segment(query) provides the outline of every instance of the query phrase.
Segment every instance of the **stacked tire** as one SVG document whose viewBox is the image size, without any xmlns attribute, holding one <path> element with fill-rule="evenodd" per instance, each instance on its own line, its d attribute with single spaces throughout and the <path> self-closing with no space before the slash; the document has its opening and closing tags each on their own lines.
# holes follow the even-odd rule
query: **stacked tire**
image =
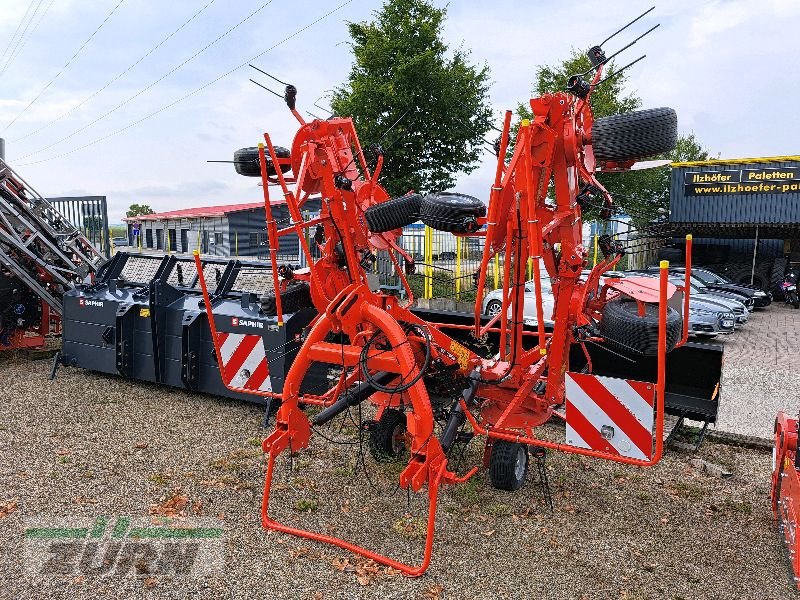
<svg viewBox="0 0 800 600">
<path fill-rule="evenodd" d="M 645 312 L 643 316 L 639 315 L 639 307 L 636 301 L 628 297 L 623 297 L 611 301 L 606 305 L 599 325 L 600 333 L 609 345 L 624 353 L 636 355 L 656 355 L 658 351 L 658 337 L 659 331 L 658 304 L 644 304 Z M 666 348 L 667 352 L 671 351 L 682 337 L 682 319 L 679 313 L 671 307 L 667 307 L 666 328 Z"/>
</svg>

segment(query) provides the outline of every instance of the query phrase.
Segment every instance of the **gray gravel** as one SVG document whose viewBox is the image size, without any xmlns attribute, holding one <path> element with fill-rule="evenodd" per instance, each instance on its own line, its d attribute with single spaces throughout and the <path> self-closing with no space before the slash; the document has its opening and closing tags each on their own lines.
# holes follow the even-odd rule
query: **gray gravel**
<svg viewBox="0 0 800 600">
<path fill-rule="evenodd" d="M 257 407 L 65 368 L 54 383 L 47 381 L 48 361 L 21 361 L 0 364 L 0 506 L 16 498 L 19 509 L 0 519 L 0 598 L 449 598 L 685 598 L 792 598 L 785 563 L 772 523 L 768 498 L 770 458 L 766 453 L 706 443 L 699 455 L 734 472 L 732 479 L 715 479 L 692 466 L 688 455 L 670 453 L 657 467 L 645 470 L 555 453 L 547 459 L 556 510 L 550 514 L 534 481 L 518 494 L 491 490 L 482 476 L 467 484 L 443 490 L 432 564 L 424 578 L 410 579 L 367 565 L 343 551 L 260 529 L 259 512 L 264 465 L 259 448 L 261 412 Z M 131 577 L 30 579 L 22 571 L 24 519 L 44 515 L 86 517 L 126 515 L 143 518 L 168 496 L 186 496 L 190 513 L 223 520 L 225 561 L 222 573 L 202 578 Z M 392 496 L 393 479 L 369 462 L 374 483 L 389 493 L 376 494 L 355 467 L 355 447 L 333 445 L 316 436 L 311 448 L 279 466 L 274 500 L 277 516 L 286 521 L 332 531 L 401 558 L 418 561 L 420 540 L 413 539 L 425 511 L 424 496 L 407 497 L 403 489 Z M 475 447 L 469 460 L 478 460 L 480 449 Z"/>
</svg>

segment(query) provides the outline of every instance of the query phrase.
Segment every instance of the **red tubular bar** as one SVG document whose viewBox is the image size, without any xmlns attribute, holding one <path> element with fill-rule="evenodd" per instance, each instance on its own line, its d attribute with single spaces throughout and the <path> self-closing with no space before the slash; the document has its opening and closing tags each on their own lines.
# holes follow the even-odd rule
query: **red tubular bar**
<svg viewBox="0 0 800 600">
<path fill-rule="evenodd" d="M 270 258 L 273 278 L 277 317 L 278 321 L 278 327 L 283 327 L 283 317 L 282 302 L 277 262 L 277 251 L 279 243 L 277 227 L 272 214 L 268 188 L 267 171 L 266 165 L 264 143 L 259 143 L 258 148 L 261 171 L 265 209 L 266 223 L 268 230 L 268 237 Z M 280 172 L 280 168 L 275 161 L 274 164 L 277 172 Z M 222 357 L 218 352 L 217 356 Z M 271 160 L 276 160 L 272 156 Z M 210 304 L 208 307 L 210 312 Z"/>
</svg>

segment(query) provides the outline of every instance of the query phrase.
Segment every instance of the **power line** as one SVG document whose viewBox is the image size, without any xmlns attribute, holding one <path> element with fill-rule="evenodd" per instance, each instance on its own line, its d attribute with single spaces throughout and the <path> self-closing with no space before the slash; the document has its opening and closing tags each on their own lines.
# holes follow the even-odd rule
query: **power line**
<svg viewBox="0 0 800 600">
<path fill-rule="evenodd" d="M 9 49 L 16 38 L 18 33 L 26 19 L 33 5 L 36 0 L 31 0 L 28 6 L 13 35 L 10 39 L 2 55 L 0 55 L 0 64 L 4 60 Z"/>
<path fill-rule="evenodd" d="M 33 99 L 5 128 L 6 130 L 14 124 L 42 95 L 62 74 L 89 43 L 116 11 L 125 0 L 119 0 L 117 3 L 98 26 L 76 51 L 73 55 L 56 74 Z"/>
<path fill-rule="evenodd" d="M 33 36 L 36 31 L 44 18 L 49 11 L 53 4 L 54 4 L 55 0 L 50 0 L 44 11 L 42 12 L 30 33 L 23 39 L 21 44 L 14 54 L 8 59 L 12 62 L 21 54 L 24 48 L 27 43 Z"/>
<path fill-rule="evenodd" d="M 171 33 L 164 38 L 128 67 L 110 80 L 100 88 L 85 98 L 79 103 L 41 127 L 22 136 L 13 140 L 14 142 L 23 140 L 40 132 L 56 122 L 69 115 L 102 92 L 129 72 L 190 23 L 217 0 L 210 0 Z"/>
<path fill-rule="evenodd" d="M 16 42 L 0 72 L 2 74 L 8 69 L 16 53 L 17 49 L 22 41 L 41 6 L 44 0 L 39 0 L 34 11 Z M 28 8 L 23 19 L 23 23 L 29 11 L 35 0 L 32 1 Z"/>
<path fill-rule="evenodd" d="M 272 3 L 275 0 L 268 0 L 266 2 L 198 51 L 151 83 L 84 126 L 79 128 L 71 133 L 48 145 L 23 155 L 19 160 L 22 160 L 56 146 L 82 132 L 104 119 L 146 92 L 162 81 L 170 76 L 231 33 L 236 29 Z"/>
<path fill-rule="evenodd" d="M 221 75 L 189 93 L 135 121 L 107 135 L 63 153 L 39 160 L 21 164 L 20 166 L 26 166 L 60 158 L 89 147 L 115 136 L 167 110 L 216 83 L 261 57 L 307 30 L 343 8 L 354 0 L 346 0 L 330 11 L 286 37 L 264 51 L 252 57 Z"/>
</svg>

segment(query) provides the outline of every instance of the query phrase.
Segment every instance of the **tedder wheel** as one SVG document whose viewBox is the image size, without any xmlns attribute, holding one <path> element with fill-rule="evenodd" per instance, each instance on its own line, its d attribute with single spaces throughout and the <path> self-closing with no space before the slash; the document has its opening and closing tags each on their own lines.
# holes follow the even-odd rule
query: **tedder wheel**
<svg viewBox="0 0 800 600">
<path fill-rule="evenodd" d="M 497 300 L 492 300 L 487 304 L 486 311 L 487 316 L 493 316 L 497 314 L 501 311 L 502 307 L 502 303 Z"/>
<path fill-rule="evenodd" d="M 645 316 L 639 316 L 637 302 L 629 298 L 620 298 L 609 302 L 605 307 L 600 324 L 600 333 L 609 344 L 621 350 L 646 355 L 657 355 L 658 341 L 658 304 L 645 304 Z M 667 306 L 666 329 L 667 352 L 671 351 L 680 339 L 682 332 L 682 322 L 681 315 L 673 308 Z"/>
<path fill-rule="evenodd" d="M 241 175 L 251 177 L 261 177 L 261 172 L 258 147 L 240 148 L 234 152 L 234 164 L 236 172 Z M 290 151 L 284 147 L 277 146 L 273 147 L 278 158 L 290 158 Z M 277 175 L 268 151 L 265 155 L 267 163 L 267 174 L 271 176 Z M 281 165 L 281 172 L 284 173 L 291 169 L 291 165 Z"/>
<path fill-rule="evenodd" d="M 592 146 L 595 158 L 601 162 L 621 162 L 640 159 L 671 151 L 675 148 L 677 140 L 677 114 L 672 108 L 655 108 L 651 109 L 624 113 L 596 119 L 592 127 Z"/>
<path fill-rule="evenodd" d="M 367 208 L 364 213 L 369 230 L 374 233 L 381 233 L 404 227 L 413 223 L 418 220 L 422 198 L 419 194 L 409 194 L 405 196 L 390 199 Z"/>
<path fill-rule="evenodd" d="M 396 409 L 385 409 L 380 419 L 370 430 L 369 448 L 374 459 L 379 462 L 386 462 L 400 457 L 406 451 L 406 414 Z"/>
<path fill-rule="evenodd" d="M 475 197 L 463 194 L 444 192 L 430 193 L 422 201 L 420 211 L 420 219 L 423 223 L 436 230 L 457 233 L 473 233 L 479 228 L 477 218 L 485 216 L 487 211 L 486 206 L 482 201 Z"/>
<path fill-rule="evenodd" d="M 290 282 L 286 290 L 281 293 L 281 307 L 284 314 L 294 313 L 301 309 L 306 308 L 313 307 L 313 303 L 311 297 L 309 284 L 305 282 L 296 281 Z M 277 316 L 277 307 L 273 290 L 271 290 L 261 297 L 261 309 L 264 314 L 268 316 Z"/>
<path fill-rule="evenodd" d="M 502 440 L 495 440 L 492 447 L 489 468 L 491 484 L 497 489 L 512 491 L 520 489 L 523 485 L 527 477 L 529 457 L 527 446 L 521 443 Z"/>
</svg>

